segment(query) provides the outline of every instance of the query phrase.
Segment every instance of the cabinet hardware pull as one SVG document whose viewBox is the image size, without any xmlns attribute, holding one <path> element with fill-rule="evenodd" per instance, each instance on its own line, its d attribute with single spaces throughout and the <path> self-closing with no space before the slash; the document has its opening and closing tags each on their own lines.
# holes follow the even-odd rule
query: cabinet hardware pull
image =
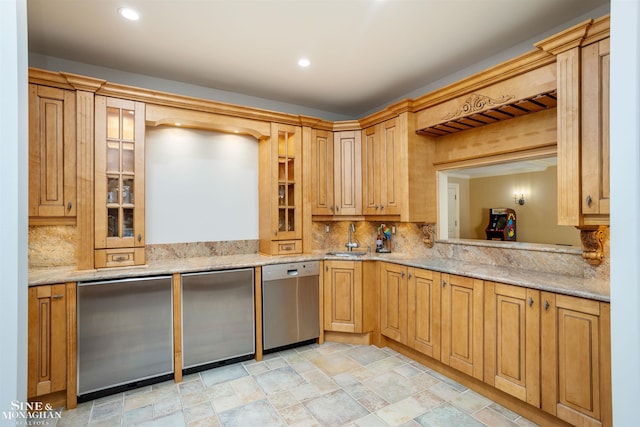
<svg viewBox="0 0 640 427">
<path fill-rule="evenodd" d="M 383 210 L 384 208 L 384 206 L 382 205 L 380 205 L 380 210 Z"/>
<path fill-rule="evenodd" d="M 70 200 L 67 205 L 67 209 L 69 212 L 72 208 L 72 203 Z"/>
<path fill-rule="evenodd" d="M 528 300 L 528 304 L 531 308 L 534 302 L 533 298 L 531 297 L 530 296 Z"/>
<path fill-rule="evenodd" d="M 403 272 L 401 272 L 401 277 L 404 278 L 405 273 Z"/>
<path fill-rule="evenodd" d="M 53 299 L 59 299 L 63 298 L 64 295 L 62 294 L 58 294 L 54 295 L 50 298 Z"/>
<path fill-rule="evenodd" d="M 409 280 L 412 276 L 411 273 L 408 273 L 408 278 Z"/>
<path fill-rule="evenodd" d="M 586 203 L 588 207 L 590 207 L 592 203 L 592 199 L 590 195 L 587 195 L 586 199 Z"/>
<path fill-rule="evenodd" d="M 278 231 L 276 229 L 274 232 L 275 237 L 276 236 L 278 235 Z"/>
<path fill-rule="evenodd" d="M 375 210 L 379 210 L 377 209 L 379 208 L 377 204 L 375 205 L 374 206 Z"/>
<path fill-rule="evenodd" d="M 336 206 L 336 211 L 339 211 L 339 206 Z"/>
<path fill-rule="evenodd" d="M 446 285 L 447 284 L 445 280 L 442 280 L 442 287 L 444 288 Z"/>
<path fill-rule="evenodd" d="M 116 261 L 123 261 L 127 260 L 127 256 L 121 256 L 123 255 L 119 256 L 118 256 L 113 259 Z"/>
<path fill-rule="evenodd" d="M 330 206 L 330 208 L 329 208 L 332 213 L 334 210 L 334 206 L 332 206 L 334 205 Z"/>
<path fill-rule="evenodd" d="M 328 266 L 325 266 L 325 271 L 327 271 L 328 273 L 329 269 Z"/>
<path fill-rule="evenodd" d="M 137 237 L 138 242 L 141 242 L 141 234 L 139 233 Z"/>
<path fill-rule="evenodd" d="M 550 306 L 547 300 L 545 300 L 544 303 L 544 309 L 547 310 L 548 310 L 549 306 Z"/>
</svg>

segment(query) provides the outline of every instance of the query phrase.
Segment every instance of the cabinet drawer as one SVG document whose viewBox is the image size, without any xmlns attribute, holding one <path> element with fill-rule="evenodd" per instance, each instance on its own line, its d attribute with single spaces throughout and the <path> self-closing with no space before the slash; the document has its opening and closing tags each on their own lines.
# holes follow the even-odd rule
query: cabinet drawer
<svg viewBox="0 0 640 427">
<path fill-rule="evenodd" d="M 145 263 L 145 248 L 121 248 L 117 249 L 113 249 L 95 250 L 95 268 L 114 267 L 122 267 L 127 266 L 140 265 Z"/>
<path fill-rule="evenodd" d="M 297 254 L 302 253 L 302 240 L 289 240 L 287 241 L 277 241 L 271 242 L 272 248 L 272 254 L 278 255 L 293 254 Z"/>
</svg>

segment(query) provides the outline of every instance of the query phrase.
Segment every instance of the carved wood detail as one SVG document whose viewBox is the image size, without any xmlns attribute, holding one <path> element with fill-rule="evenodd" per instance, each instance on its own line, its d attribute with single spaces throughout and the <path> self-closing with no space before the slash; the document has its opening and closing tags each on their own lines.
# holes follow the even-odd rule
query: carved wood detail
<svg viewBox="0 0 640 427">
<path fill-rule="evenodd" d="M 583 249 L 583 257 L 590 265 L 600 265 L 605 257 L 604 248 L 605 232 L 606 226 L 597 226 L 593 227 L 577 227 L 580 231 L 580 236 Z"/>
<path fill-rule="evenodd" d="M 515 97 L 514 95 L 502 95 L 499 99 L 494 99 L 484 95 L 474 94 L 470 96 L 458 110 L 448 113 L 443 116 L 442 121 L 450 120 L 458 117 L 468 115 L 483 110 L 487 107 L 501 105 L 507 103 Z"/>
<path fill-rule="evenodd" d="M 423 240 L 425 244 L 426 244 L 428 248 L 432 248 L 434 246 L 436 235 L 436 231 L 435 224 L 424 224 L 422 227 L 422 231 L 425 236 Z"/>
</svg>

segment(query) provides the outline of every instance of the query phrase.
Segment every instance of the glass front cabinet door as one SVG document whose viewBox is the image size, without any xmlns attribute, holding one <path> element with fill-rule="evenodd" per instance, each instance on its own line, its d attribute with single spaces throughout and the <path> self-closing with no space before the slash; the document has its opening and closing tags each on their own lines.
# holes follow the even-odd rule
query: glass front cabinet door
<svg viewBox="0 0 640 427">
<path fill-rule="evenodd" d="M 117 266 L 145 264 L 144 247 L 144 148 L 145 126 L 145 107 L 144 103 L 101 96 L 95 96 L 95 264 L 95 268 Z"/>
<path fill-rule="evenodd" d="M 301 127 L 278 124 L 273 123 L 271 127 L 271 135 L 270 140 L 260 142 L 260 170 L 261 175 L 260 184 L 260 246 L 261 252 L 271 254 L 289 254 L 302 252 L 302 188 Z"/>
</svg>

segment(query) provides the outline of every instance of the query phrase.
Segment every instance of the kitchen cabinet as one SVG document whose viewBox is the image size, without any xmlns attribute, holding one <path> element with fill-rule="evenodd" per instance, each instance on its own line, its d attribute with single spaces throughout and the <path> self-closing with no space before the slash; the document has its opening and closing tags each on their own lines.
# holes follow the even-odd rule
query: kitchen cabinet
<svg viewBox="0 0 640 427">
<path fill-rule="evenodd" d="M 574 226 L 596 226 L 609 224 L 609 161 L 609 16 L 593 21 L 587 21 L 569 30 L 569 35 L 553 37 L 539 43 L 539 47 L 557 56 L 557 110 L 558 196 L 558 224 Z"/>
<path fill-rule="evenodd" d="M 440 360 L 441 312 L 441 288 L 440 273 L 427 270 L 382 262 L 380 266 L 380 333 L 388 338 L 408 346 L 436 360 Z"/>
<path fill-rule="evenodd" d="M 485 301 L 485 326 L 484 381 L 488 384 L 536 407 L 540 408 L 540 308 L 542 304 L 539 291 L 522 287 L 484 281 Z"/>
<path fill-rule="evenodd" d="M 408 310 L 407 319 L 408 323 L 407 334 L 408 346 L 436 360 L 440 360 L 441 324 L 441 274 L 433 271 L 415 268 L 408 268 L 407 277 L 407 306 Z"/>
<path fill-rule="evenodd" d="M 343 131 L 333 132 L 314 130 L 312 134 L 311 148 L 312 188 L 312 215 L 333 216 L 358 216 L 362 214 L 361 137 L 360 131 Z"/>
<path fill-rule="evenodd" d="M 324 302 L 324 329 L 327 331 L 357 333 L 367 332 L 365 326 L 365 297 L 363 293 L 363 269 L 362 262 L 356 261 L 328 260 L 324 262 L 323 288 Z"/>
<path fill-rule="evenodd" d="M 607 224 L 610 211 L 610 184 L 609 180 L 610 172 L 609 143 L 609 72 L 610 48 L 609 38 L 584 46 L 581 51 L 581 85 L 582 89 L 581 106 L 581 138 L 582 147 L 581 154 L 582 182 L 581 195 L 583 220 L 587 224 Z"/>
<path fill-rule="evenodd" d="M 101 96 L 95 96 L 95 268 L 136 265 L 145 263 L 145 212 L 144 179 L 145 103 Z"/>
<path fill-rule="evenodd" d="M 483 318 L 483 284 L 482 280 L 442 273 L 441 278 L 442 315 L 441 322 L 441 362 L 479 380 L 483 380 L 483 331 L 484 327 Z"/>
<path fill-rule="evenodd" d="M 311 149 L 310 155 L 311 169 L 312 206 L 311 207 L 312 215 L 335 215 L 334 188 L 334 141 L 333 132 L 313 129 L 311 132 L 311 139 L 310 143 Z"/>
<path fill-rule="evenodd" d="M 612 426 L 611 391 L 610 316 L 610 305 L 606 303 L 542 291 L 541 328 L 541 352 L 542 410 L 574 425 L 589 426 Z"/>
<path fill-rule="evenodd" d="M 363 144 L 362 148 L 363 178 L 363 215 L 400 215 L 400 161 L 399 157 L 400 151 L 400 144 L 398 130 L 397 119 L 394 118 L 370 127 L 362 131 Z"/>
<path fill-rule="evenodd" d="M 301 127 L 272 123 L 270 140 L 259 143 L 259 198 L 260 209 L 259 230 L 260 236 L 260 251 L 270 255 L 293 254 L 302 253 L 302 132 Z"/>
<path fill-rule="evenodd" d="M 65 405 L 69 408 L 76 407 L 75 372 L 75 306 L 75 283 L 48 285 L 30 287 L 28 291 L 28 374 L 27 393 L 29 400 L 45 401 L 57 405 Z"/>
<path fill-rule="evenodd" d="M 76 208 L 76 103 L 74 91 L 32 84 L 29 84 L 29 219 L 31 224 L 75 224 Z"/>
<path fill-rule="evenodd" d="M 407 345 L 408 329 L 407 317 L 408 315 L 408 293 L 407 284 L 408 278 L 407 267 L 395 264 L 382 262 L 380 265 L 379 284 L 380 288 L 380 333 L 385 336 L 403 344 Z"/>
<path fill-rule="evenodd" d="M 357 216 L 362 214 L 362 191 L 361 168 L 361 133 L 358 131 L 342 131 L 334 133 L 334 187 L 335 215 L 350 216 Z"/>
</svg>

